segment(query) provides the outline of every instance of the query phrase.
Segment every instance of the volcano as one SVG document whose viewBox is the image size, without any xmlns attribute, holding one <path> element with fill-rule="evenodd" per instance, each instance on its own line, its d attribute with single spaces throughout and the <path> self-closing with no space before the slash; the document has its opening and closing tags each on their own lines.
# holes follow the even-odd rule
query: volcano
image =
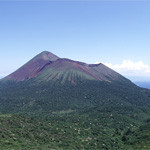
<svg viewBox="0 0 150 150">
<path fill-rule="evenodd" d="M 134 144 L 137 143 L 136 149 L 141 148 L 142 143 L 149 146 L 149 140 L 148 136 L 150 127 L 150 121 L 149 117 L 150 111 L 150 91 L 139 87 L 134 84 L 129 80 L 113 70 L 101 63 L 97 64 L 89 64 L 65 58 L 61 58 L 49 52 L 45 51 L 36 56 L 31 60 L 11 74 L 0 80 L 0 122 L 1 126 L 0 131 L 0 147 L 3 149 L 80 149 L 132 149 Z"/>
<path fill-rule="evenodd" d="M 111 106 L 115 107 L 130 106 L 141 106 L 145 107 L 150 106 L 150 99 L 146 92 L 134 84 L 129 80 L 113 70 L 101 63 L 97 64 L 89 64 L 65 58 L 61 58 L 49 52 L 45 51 L 36 56 L 20 68 L 11 74 L 0 80 L 0 107 L 1 112 L 44 112 L 49 112 L 61 110 L 66 110 L 70 109 L 75 110 L 81 110 L 87 108 L 97 107 L 102 106 Z"/>
<path fill-rule="evenodd" d="M 115 80 L 129 82 L 129 80 L 128 80 L 116 72 L 102 64 L 103 63 L 95 64 L 88 64 L 81 62 L 68 59 L 64 58 L 60 58 L 53 54 L 47 51 L 44 51 L 36 56 L 31 60 L 16 71 L 3 79 L 8 80 L 12 80 L 17 82 L 22 81 L 33 79 L 37 81 L 43 82 L 46 81 L 54 81 L 58 80 L 62 83 L 69 81 L 73 84 L 77 84 L 79 78 L 80 79 L 96 80 L 110 82 Z"/>
</svg>

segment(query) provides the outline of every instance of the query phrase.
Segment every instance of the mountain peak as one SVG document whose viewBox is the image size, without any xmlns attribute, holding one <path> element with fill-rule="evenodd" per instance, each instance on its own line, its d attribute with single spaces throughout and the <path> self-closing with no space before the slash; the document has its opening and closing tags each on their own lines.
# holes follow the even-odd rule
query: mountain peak
<svg viewBox="0 0 150 150">
<path fill-rule="evenodd" d="M 15 81 L 22 81 L 30 79 L 35 77 L 37 82 L 38 81 L 47 81 L 62 80 L 63 83 L 68 80 L 74 82 L 72 83 L 78 82 L 78 79 L 99 80 L 100 81 L 107 81 L 111 82 L 113 80 L 119 80 L 126 81 L 126 79 L 121 76 L 121 75 L 107 67 L 101 63 L 97 64 L 88 64 L 81 62 L 68 59 L 64 58 L 60 58 L 55 55 L 52 53 L 47 51 L 43 51 L 28 62 L 16 71 L 5 78 L 6 79 L 11 79 Z"/>
<path fill-rule="evenodd" d="M 32 59 L 16 71 L 15 72 L 11 74 L 4 78 L 7 79 L 12 79 L 16 81 L 23 81 L 27 79 L 33 78 L 39 71 L 44 66 L 48 63 L 54 61 L 55 61 L 60 58 L 50 52 L 46 51 L 44 51 L 42 52 L 41 53 L 37 55 Z"/>
<path fill-rule="evenodd" d="M 56 61 L 58 58 L 59 60 L 59 57 L 48 51 L 44 51 L 38 54 L 38 55 L 33 58 L 33 60 L 41 58 L 41 59 L 45 60 Z"/>
</svg>

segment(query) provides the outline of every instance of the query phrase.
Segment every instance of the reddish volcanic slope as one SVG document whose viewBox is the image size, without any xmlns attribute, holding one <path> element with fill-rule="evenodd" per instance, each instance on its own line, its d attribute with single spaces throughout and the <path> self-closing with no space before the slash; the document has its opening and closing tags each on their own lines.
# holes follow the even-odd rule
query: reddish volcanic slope
<svg viewBox="0 0 150 150">
<path fill-rule="evenodd" d="M 58 58 L 60 58 L 55 55 L 49 52 L 45 51 L 41 53 L 36 56 L 31 60 L 24 65 L 16 71 L 15 72 L 11 74 L 4 78 L 7 79 L 12 79 L 16 81 L 21 81 L 32 78 L 33 77 L 34 77 L 37 72 L 46 64 L 50 61 L 54 61 L 58 59 Z"/>
<path fill-rule="evenodd" d="M 7 79 L 11 79 L 17 81 L 21 81 L 28 80 L 32 78 L 33 78 L 37 81 L 41 81 L 60 80 L 63 84 L 65 81 L 69 81 L 76 85 L 78 78 L 92 80 L 107 81 L 111 82 L 113 80 L 122 80 L 126 79 L 116 72 L 102 64 L 88 64 L 80 62 L 62 58 L 62 59 L 51 53 L 46 51 L 44 51 L 35 57 L 30 61 L 13 73 L 6 77 L 4 78 Z"/>
<path fill-rule="evenodd" d="M 87 64 L 71 60 L 67 59 L 57 59 L 57 60 L 53 62 L 46 65 L 37 76 L 37 80 L 47 80 L 45 81 L 54 80 L 61 80 L 62 83 L 66 81 L 71 81 L 72 83 L 76 83 L 79 78 L 81 79 L 98 80 L 102 80 L 99 78 L 90 71 Z"/>
</svg>

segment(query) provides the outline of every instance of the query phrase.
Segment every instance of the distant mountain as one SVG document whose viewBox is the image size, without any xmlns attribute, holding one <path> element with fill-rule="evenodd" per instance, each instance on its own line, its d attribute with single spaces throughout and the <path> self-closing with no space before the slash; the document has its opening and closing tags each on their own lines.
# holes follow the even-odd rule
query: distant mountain
<svg viewBox="0 0 150 150">
<path fill-rule="evenodd" d="M 140 87 L 150 89 L 150 82 L 145 82 L 147 81 L 143 82 L 145 81 L 141 82 L 143 81 L 139 81 L 137 82 L 133 82 Z"/>
</svg>

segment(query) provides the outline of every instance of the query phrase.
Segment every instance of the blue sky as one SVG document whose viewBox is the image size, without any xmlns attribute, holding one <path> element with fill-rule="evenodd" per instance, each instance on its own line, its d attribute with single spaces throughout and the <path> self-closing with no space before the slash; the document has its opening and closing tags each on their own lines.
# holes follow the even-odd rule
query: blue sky
<svg viewBox="0 0 150 150">
<path fill-rule="evenodd" d="M 146 1 L 95 1 L 71 1 L 73 2 L 65 1 L 21 1 L 0 1 L 0 76 L 4 76 L 17 69 L 37 54 L 44 50 L 49 51 L 59 56 L 90 63 L 102 62 L 124 75 L 131 77 L 135 76 L 137 79 L 139 76 L 141 81 L 150 77 L 150 6 L 150 2 Z"/>
</svg>

